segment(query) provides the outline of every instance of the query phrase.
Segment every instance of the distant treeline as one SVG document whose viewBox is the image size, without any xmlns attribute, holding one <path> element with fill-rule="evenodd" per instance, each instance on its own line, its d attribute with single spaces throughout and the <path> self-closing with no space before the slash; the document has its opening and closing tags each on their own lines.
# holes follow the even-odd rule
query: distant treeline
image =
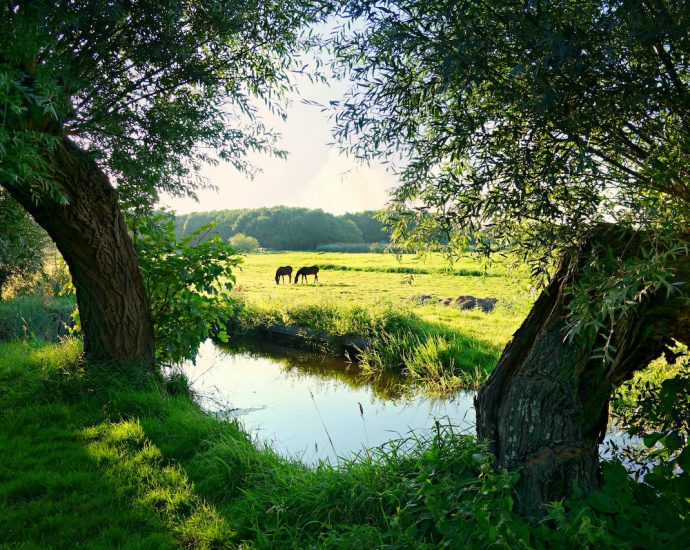
<svg viewBox="0 0 690 550">
<path fill-rule="evenodd" d="M 203 226 L 213 222 L 216 226 L 213 231 L 225 240 L 236 234 L 242 234 L 257 238 L 261 247 L 277 250 L 314 250 L 336 243 L 340 244 L 367 243 L 388 243 L 389 235 L 383 228 L 381 222 L 374 218 L 376 211 L 367 211 L 336 216 L 318 209 L 282 207 L 198 212 L 185 215 L 176 216 L 176 228 L 179 236 L 188 235 Z"/>
</svg>

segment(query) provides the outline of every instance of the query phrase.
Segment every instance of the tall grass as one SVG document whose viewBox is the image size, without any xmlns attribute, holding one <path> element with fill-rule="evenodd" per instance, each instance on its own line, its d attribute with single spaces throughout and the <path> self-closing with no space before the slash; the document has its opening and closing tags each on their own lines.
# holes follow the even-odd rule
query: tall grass
<svg viewBox="0 0 690 550">
<path fill-rule="evenodd" d="M 307 328 L 314 334 L 333 337 L 332 341 L 326 340 L 326 352 L 339 353 L 335 337 L 358 335 L 369 344 L 358 349 L 358 361 L 370 376 L 390 372 L 402 375 L 421 389 L 435 393 L 451 392 L 461 388 L 475 388 L 484 381 L 497 362 L 502 347 L 439 324 L 422 319 L 409 307 L 402 307 L 389 302 L 380 302 L 367 307 L 357 304 L 340 304 L 323 301 L 319 303 L 265 303 L 239 302 L 236 330 L 256 335 L 264 328 L 273 325 L 283 325 Z"/>
<path fill-rule="evenodd" d="M 73 324 L 71 315 L 77 305 L 74 297 L 52 297 L 44 295 L 42 296 L 19 296 L 12 299 L 0 302 L 0 341 L 7 341 L 17 339 L 37 339 L 55 342 L 61 337 L 68 335 L 68 328 Z"/>
<path fill-rule="evenodd" d="M 504 277 L 504 274 L 492 272 L 486 270 L 467 268 L 454 268 L 450 267 L 436 268 L 427 268 L 404 266 L 377 266 L 365 265 L 361 266 L 326 263 L 319 265 L 320 269 L 326 271 L 351 271 L 381 273 L 416 274 L 433 274 L 440 273 L 448 275 L 485 277 Z"/>
</svg>

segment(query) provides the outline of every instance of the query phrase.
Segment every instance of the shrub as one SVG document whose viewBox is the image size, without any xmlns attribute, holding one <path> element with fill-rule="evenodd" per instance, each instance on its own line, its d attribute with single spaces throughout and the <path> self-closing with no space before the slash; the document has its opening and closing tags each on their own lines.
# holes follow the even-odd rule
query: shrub
<svg viewBox="0 0 690 550">
<path fill-rule="evenodd" d="M 244 252 L 253 252 L 257 250 L 260 246 L 259 241 L 255 238 L 251 236 L 246 235 L 242 233 L 237 233 L 229 238 L 228 241 L 229 245 L 235 249 Z"/>
<path fill-rule="evenodd" d="M 210 228 L 203 227 L 188 236 L 178 240 L 175 235 L 173 218 L 165 214 L 138 218 L 134 243 L 152 314 L 156 343 L 156 354 L 158 361 L 168 364 L 194 358 L 202 341 L 213 336 L 225 341 L 228 337 L 223 328 L 228 318 L 227 311 L 232 308 L 229 293 L 235 280 L 232 270 L 240 263 L 240 259 L 232 248 L 216 235 L 204 240 L 198 238 Z"/>
</svg>

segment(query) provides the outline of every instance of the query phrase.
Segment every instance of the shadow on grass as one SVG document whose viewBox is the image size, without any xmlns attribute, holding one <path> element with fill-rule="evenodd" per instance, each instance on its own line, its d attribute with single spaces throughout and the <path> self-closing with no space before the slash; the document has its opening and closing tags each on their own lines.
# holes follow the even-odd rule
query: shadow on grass
<svg viewBox="0 0 690 550">
<path fill-rule="evenodd" d="M 62 346 L 40 346 L 35 344 L 3 344 L 0 360 L 0 507 L 0 547 L 71 548 L 82 546 L 94 548 L 163 548 L 227 546 L 232 539 L 232 532 L 211 506 L 198 496 L 182 470 L 166 464 L 159 450 L 145 439 L 141 426 L 116 405 L 121 397 L 128 407 L 148 401 L 152 408 L 161 401 L 161 394 L 150 381 L 139 392 L 122 389 L 133 380 L 129 375 L 108 389 L 114 378 L 112 373 L 100 372 L 95 381 L 93 371 L 87 375 L 78 361 L 79 346 L 73 343 Z"/>
</svg>

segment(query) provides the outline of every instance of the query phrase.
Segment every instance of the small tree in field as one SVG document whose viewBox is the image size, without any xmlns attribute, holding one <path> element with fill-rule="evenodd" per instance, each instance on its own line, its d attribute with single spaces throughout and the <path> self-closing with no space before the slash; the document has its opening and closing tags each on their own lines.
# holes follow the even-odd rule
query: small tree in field
<svg viewBox="0 0 690 550">
<path fill-rule="evenodd" d="M 257 250 L 260 246 L 259 242 L 256 238 L 240 233 L 231 236 L 228 240 L 229 245 L 237 250 L 245 252 L 253 252 Z"/>
<path fill-rule="evenodd" d="M 281 153 L 274 148 L 274 134 L 257 119 L 255 97 L 281 116 L 281 100 L 291 87 L 290 72 L 295 66 L 299 27 L 317 17 L 316 8 L 300 1 L 233 0 L 133 2 L 121 0 L 75 0 L 71 1 L 3 2 L 0 12 L 0 185 L 47 231 L 68 264 L 76 290 L 87 358 L 98 360 L 138 360 L 150 366 L 154 360 L 154 335 L 150 312 L 136 258 L 120 209 L 122 203 L 152 206 L 160 191 L 190 196 L 201 183 L 195 176 L 211 150 L 238 169 L 252 172 L 244 156 L 249 151 Z"/>
<path fill-rule="evenodd" d="M 661 0 L 508 1 L 500 0 L 368 0 L 345 3 L 344 16 L 359 19 L 358 25 L 346 25 L 333 42 L 338 69 L 356 84 L 337 112 L 337 134 L 346 149 L 363 158 L 400 155 L 408 161 L 399 166 L 402 182 L 387 216 L 396 241 L 429 250 L 444 242 L 457 252 L 464 250 L 468 235 L 478 236 L 477 247 L 488 254 L 510 247 L 531 262 L 536 277 L 547 275 L 551 281 L 510 343 L 476 401 L 478 435 L 489 442 L 500 467 L 521 469 L 515 506 L 526 515 L 542 516 L 546 502 L 568 496 L 576 485 L 587 494 L 599 486 L 598 447 L 606 431 L 611 391 L 678 340 L 690 341 L 687 283 L 690 279 L 690 132 L 690 3 Z"/>
</svg>

